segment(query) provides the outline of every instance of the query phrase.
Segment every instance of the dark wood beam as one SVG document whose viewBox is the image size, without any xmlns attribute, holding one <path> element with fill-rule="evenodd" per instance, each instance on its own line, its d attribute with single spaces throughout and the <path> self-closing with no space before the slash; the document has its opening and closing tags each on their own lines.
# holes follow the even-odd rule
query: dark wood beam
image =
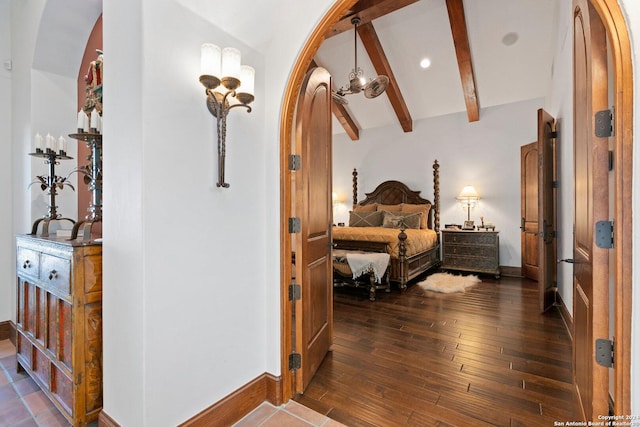
<svg viewBox="0 0 640 427">
<path fill-rule="evenodd" d="M 332 99 L 332 112 L 347 134 L 353 141 L 359 140 L 359 128 L 355 122 L 352 118 L 347 109 L 343 105 L 338 103 Z M 315 60 L 311 60 L 310 68 L 320 67 Z M 336 92 L 332 85 L 331 91 Z"/>
<path fill-rule="evenodd" d="M 465 14 L 462 0 L 446 0 L 447 8 L 449 16 L 452 35 L 455 48 L 467 112 L 469 122 L 479 121 L 479 103 L 468 37 Z"/>
<path fill-rule="evenodd" d="M 363 25 L 358 25 L 358 33 L 362 41 L 374 67 L 378 75 L 386 75 L 389 79 L 389 85 L 385 91 L 390 101 L 404 132 L 412 132 L 412 119 L 407 106 L 401 93 L 396 79 L 372 23 L 370 22 Z"/>
<path fill-rule="evenodd" d="M 340 123 L 349 137 L 350 137 L 353 142 L 359 140 L 359 128 L 351 117 L 345 106 L 339 103 L 332 99 L 332 112 L 336 118 Z"/>
<path fill-rule="evenodd" d="M 377 18 L 393 12 L 399 9 L 419 1 L 420 0 L 359 0 L 348 12 L 342 19 L 335 24 L 333 28 L 326 33 L 325 38 L 328 38 L 346 31 L 353 29 L 352 18 L 356 17 L 360 18 L 360 24 L 366 24 Z"/>
</svg>

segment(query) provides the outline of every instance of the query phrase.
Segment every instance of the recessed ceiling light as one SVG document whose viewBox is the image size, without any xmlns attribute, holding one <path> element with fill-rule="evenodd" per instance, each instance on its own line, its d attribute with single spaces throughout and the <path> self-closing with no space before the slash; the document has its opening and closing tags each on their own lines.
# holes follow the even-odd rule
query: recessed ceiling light
<svg viewBox="0 0 640 427">
<path fill-rule="evenodd" d="M 506 34 L 505 34 L 502 39 L 502 43 L 507 46 L 511 46 L 517 42 L 519 37 L 518 33 L 514 32 L 510 32 Z"/>
<path fill-rule="evenodd" d="M 423 58 L 420 62 L 420 67 L 424 69 L 429 68 L 431 64 L 431 62 L 429 58 Z"/>
</svg>

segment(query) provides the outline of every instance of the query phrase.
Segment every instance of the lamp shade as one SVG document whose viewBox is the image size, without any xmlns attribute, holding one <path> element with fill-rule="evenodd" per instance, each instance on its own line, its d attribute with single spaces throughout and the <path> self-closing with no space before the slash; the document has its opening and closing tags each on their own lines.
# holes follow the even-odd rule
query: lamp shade
<svg viewBox="0 0 640 427">
<path fill-rule="evenodd" d="M 241 60 L 241 53 L 238 49 L 227 47 L 222 50 L 222 77 L 232 77 L 240 80 Z"/>
<path fill-rule="evenodd" d="M 238 90 L 239 92 L 246 93 L 251 95 L 255 95 L 254 93 L 255 71 L 253 67 L 245 65 L 242 65 L 240 69 L 240 82 L 241 80 L 240 86 Z"/>
<path fill-rule="evenodd" d="M 201 47 L 201 75 L 207 75 L 214 76 L 219 78 L 221 75 L 221 49 L 217 46 L 213 44 L 209 43 L 204 43 Z"/>
<path fill-rule="evenodd" d="M 469 185 L 465 186 L 459 194 L 457 198 L 457 199 L 462 200 L 477 200 L 481 198 L 473 186 Z"/>
</svg>

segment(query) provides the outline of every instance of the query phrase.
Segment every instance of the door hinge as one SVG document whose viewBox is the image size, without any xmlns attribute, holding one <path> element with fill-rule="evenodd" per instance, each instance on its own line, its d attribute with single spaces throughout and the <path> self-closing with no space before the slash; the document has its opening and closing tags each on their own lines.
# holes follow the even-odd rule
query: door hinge
<svg viewBox="0 0 640 427">
<path fill-rule="evenodd" d="M 301 169 L 301 156 L 297 154 L 290 154 L 288 157 L 288 169 L 291 171 L 297 171 Z"/>
<path fill-rule="evenodd" d="M 289 369 L 292 370 L 300 369 L 301 367 L 301 355 L 298 353 L 292 352 L 289 356 Z"/>
<path fill-rule="evenodd" d="M 288 220 L 288 230 L 290 234 L 300 233 L 301 231 L 301 221 L 299 217 L 290 217 Z"/>
<path fill-rule="evenodd" d="M 595 225 L 595 242 L 597 247 L 605 249 L 609 249 L 613 247 L 614 240 L 614 236 L 613 221 L 598 221 Z"/>
<path fill-rule="evenodd" d="M 551 131 L 548 136 L 549 136 L 550 139 L 553 139 L 558 137 L 558 132 L 556 131 Z"/>
<path fill-rule="evenodd" d="M 595 113 L 595 137 L 609 137 L 613 135 L 613 131 L 614 113 L 612 108 L 607 110 L 602 110 Z"/>
<path fill-rule="evenodd" d="M 599 365 L 607 367 L 613 367 L 614 363 L 614 344 L 613 340 L 598 338 L 595 343 L 596 347 L 596 361 Z"/>
<path fill-rule="evenodd" d="M 297 301 L 301 299 L 301 287 L 299 284 L 293 283 L 289 285 L 288 293 L 289 301 Z"/>
<path fill-rule="evenodd" d="M 557 189 L 559 188 L 559 182 L 557 181 L 553 181 L 552 184 L 552 188 Z"/>
</svg>

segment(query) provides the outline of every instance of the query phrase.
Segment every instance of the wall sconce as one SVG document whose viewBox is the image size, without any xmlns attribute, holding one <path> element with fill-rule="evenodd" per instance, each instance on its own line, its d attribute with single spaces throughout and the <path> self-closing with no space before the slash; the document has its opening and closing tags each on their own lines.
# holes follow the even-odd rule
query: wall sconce
<svg viewBox="0 0 640 427">
<path fill-rule="evenodd" d="M 251 66 L 241 65 L 241 54 L 239 50 L 227 47 L 221 50 L 217 45 L 206 43 L 201 46 L 201 74 L 199 80 L 205 88 L 207 108 L 216 119 L 216 124 L 218 148 L 218 187 L 228 188 L 229 184 L 225 182 L 226 134 L 226 123 L 227 115 L 232 108 L 245 107 L 249 113 L 252 111 L 249 105 L 254 99 L 254 87 L 255 71 Z"/>
<path fill-rule="evenodd" d="M 470 185 L 464 187 L 457 197 L 457 199 L 461 204 L 462 206 L 467 208 L 468 218 L 468 222 L 470 219 L 470 209 L 476 206 L 478 201 L 480 197 L 474 187 Z"/>
</svg>

